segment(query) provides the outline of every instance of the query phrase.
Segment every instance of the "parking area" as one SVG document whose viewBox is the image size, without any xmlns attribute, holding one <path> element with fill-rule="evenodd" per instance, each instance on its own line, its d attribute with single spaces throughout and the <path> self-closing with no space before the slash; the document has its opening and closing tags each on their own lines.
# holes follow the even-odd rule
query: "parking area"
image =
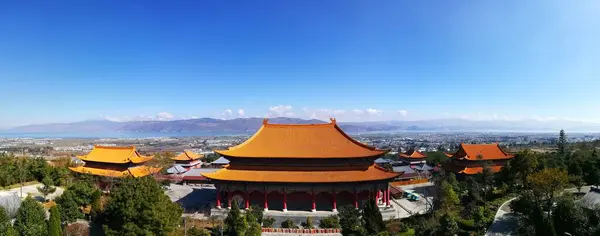
<svg viewBox="0 0 600 236">
<path fill-rule="evenodd" d="M 396 187 L 403 191 L 410 192 L 419 197 L 415 200 L 409 199 L 405 197 L 397 198 L 393 199 L 392 201 L 396 210 L 396 218 L 406 218 L 418 214 L 423 214 L 432 209 L 433 197 L 435 193 L 434 184 L 429 182 L 427 183 L 400 186 Z"/>
</svg>

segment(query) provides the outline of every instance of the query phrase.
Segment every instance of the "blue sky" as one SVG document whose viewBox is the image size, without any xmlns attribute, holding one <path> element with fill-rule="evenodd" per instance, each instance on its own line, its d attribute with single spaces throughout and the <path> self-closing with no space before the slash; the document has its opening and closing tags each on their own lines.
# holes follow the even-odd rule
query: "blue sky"
<svg viewBox="0 0 600 236">
<path fill-rule="evenodd" d="M 91 1 L 8 1 L 0 1 L 0 127 L 52 122 L 67 122 L 107 117 L 116 120 L 216 117 L 224 118 L 283 115 L 322 119 L 333 116 L 345 121 L 449 118 L 490 119 L 574 119 L 600 122 L 600 2 L 592 0 L 572 1 L 395 1 L 290 1 L 286 0 L 260 1 L 127 1 L 113 0 Z"/>
</svg>

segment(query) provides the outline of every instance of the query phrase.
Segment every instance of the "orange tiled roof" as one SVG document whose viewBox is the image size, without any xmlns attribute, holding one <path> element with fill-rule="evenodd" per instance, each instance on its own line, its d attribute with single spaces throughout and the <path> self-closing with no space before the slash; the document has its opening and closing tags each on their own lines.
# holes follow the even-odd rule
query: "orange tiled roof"
<svg viewBox="0 0 600 236">
<path fill-rule="evenodd" d="M 509 159 L 513 157 L 513 155 L 507 153 L 502 150 L 498 144 L 467 144 L 461 143 L 459 150 L 454 154 L 453 153 L 452 157 L 460 158 L 464 158 L 464 159 L 477 161 L 478 160 L 492 160 Z"/>
<path fill-rule="evenodd" d="M 398 177 L 399 173 L 388 172 L 381 168 L 371 164 L 368 168 L 359 170 L 354 169 L 338 170 L 287 170 L 283 169 L 267 170 L 237 169 L 227 168 L 211 173 L 203 173 L 202 175 L 209 179 L 229 181 L 252 182 L 269 182 L 292 183 L 326 183 L 349 182 L 353 182 L 370 181 L 392 179 Z"/>
<path fill-rule="evenodd" d="M 202 154 L 198 154 L 190 151 L 185 150 L 185 151 L 178 155 L 178 156 L 171 158 L 172 160 L 181 161 L 196 160 L 202 158 L 203 156 Z"/>
<path fill-rule="evenodd" d="M 152 156 L 143 156 L 139 154 L 136 150 L 134 146 L 119 147 L 109 146 L 103 146 L 95 145 L 91 151 L 86 155 L 77 157 L 84 161 L 90 161 L 106 163 L 141 163 L 146 162 L 152 159 Z"/>
<path fill-rule="evenodd" d="M 351 158 L 378 156 L 385 154 L 389 150 L 381 150 L 361 143 L 351 138 L 336 125 L 335 119 L 330 120 L 333 122 L 326 124 L 268 124 L 266 118 L 261 128 L 250 138 L 243 143 L 227 150 L 216 150 L 214 151 L 224 156 L 255 158 Z"/>
<path fill-rule="evenodd" d="M 95 168 L 87 167 L 83 166 L 73 167 L 69 167 L 71 170 L 79 173 L 95 175 L 111 177 L 123 177 L 129 175 L 136 177 L 141 177 L 155 173 L 161 170 L 159 168 L 149 167 L 141 165 L 143 166 L 138 166 L 129 168 L 123 171 L 107 169 Z"/>
<path fill-rule="evenodd" d="M 422 159 L 427 157 L 424 153 L 414 150 L 411 151 L 406 153 L 402 153 L 401 152 L 400 157 L 404 158 L 415 159 Z"/>
<path fill-rule="evenodd" d="M 482 172 L 483 171 L 483 167 L 467 167 L 462 170 L 457 173 L 459 173 L 471 175 L 474 174 L 478 174 Z M 502 168 L 504 166 L 490 166 L 491 171 L 494 173 L 495 173 L 499 172 Z"/>
</svg>

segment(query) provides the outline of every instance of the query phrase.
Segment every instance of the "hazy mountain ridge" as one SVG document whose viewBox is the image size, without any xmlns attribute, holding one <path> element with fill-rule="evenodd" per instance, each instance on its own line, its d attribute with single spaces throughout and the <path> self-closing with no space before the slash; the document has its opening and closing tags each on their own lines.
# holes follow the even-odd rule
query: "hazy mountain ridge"
<svg viewBox="0 0 600 236">
<path fill-rule="evenodd" d="M 264 118 L 241 118 L 226 120 L 210 118 L 164 121 L 141 121 L 119 122 L 100 120 L 65 123 L 42 124 L 17 127 L 9 130 L 10 132 L 35 133 L 95 132 L 120 131 L 125 132 L 169 132 L 174 133 L 197 132 L 238 132 L 243 133 L 256 131 L 262 124 Z M 405 131 L 555 131 L 563 128 L 570 131 L 585 132 L 600 132 L 600 124 L 596 123 L 564 120 L 541 121 L 535 120 L 527 120 L 511 121 L 495 120 L 481 121 L 461 119 L 436 119 L 434 120 L 404 121 L 348 122 L 338 122 L 339 126 L 347 132 L 382 132 Z M 326 121 L 313 119 L 309 120 L 297 118 L 278 117 L 269 119 L 269 123 L 292 124 L 326 123 Z"/>
</svg>

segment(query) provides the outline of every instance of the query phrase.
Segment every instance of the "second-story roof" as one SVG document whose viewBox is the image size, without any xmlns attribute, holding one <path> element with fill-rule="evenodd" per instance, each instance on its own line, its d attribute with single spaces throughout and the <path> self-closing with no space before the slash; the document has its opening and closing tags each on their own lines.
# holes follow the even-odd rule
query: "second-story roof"
<svg viewBox="0 0 600 236">
<path fill-rule="evenodd" d="M 94 145 L 93 149 L 86 155 L 78 156 L 78 158 L 84 161 L 89 161 L 105 163 L 123 164 L 126 163 L 143 163 L 148 161 L 152 159 L 152 156 L 144 156 L 139 154 L 134 146 L 125 146 L 121 147 L 115 146 L 104 146 Z"/>
<path fill-rule="evenodd" d="M 480 160 L 495 160 L 510 159 L 514 156 L 503 151 L 499 145 L 495 143 L 493 144 L 467 144 L 461 143 L 459 149 L 456 153 L 447 155 L 453 158 L 471 160 L 475 161 Z"/>
<path fill-rule="evenodd" d="M 241 144 L 226 150 L 215 150 L 216 153 L 224 156 L 248 158 L 348 158 L 371 157 L 385 154 L 389 150 L 382 150 L 359 142 L 350 137 L 336 125 L 335 119 L 331 119 L 331 123 L 323 124 L 269 124 L 266 118 L 261 128 L 250 138 Z"/>
</svg>

